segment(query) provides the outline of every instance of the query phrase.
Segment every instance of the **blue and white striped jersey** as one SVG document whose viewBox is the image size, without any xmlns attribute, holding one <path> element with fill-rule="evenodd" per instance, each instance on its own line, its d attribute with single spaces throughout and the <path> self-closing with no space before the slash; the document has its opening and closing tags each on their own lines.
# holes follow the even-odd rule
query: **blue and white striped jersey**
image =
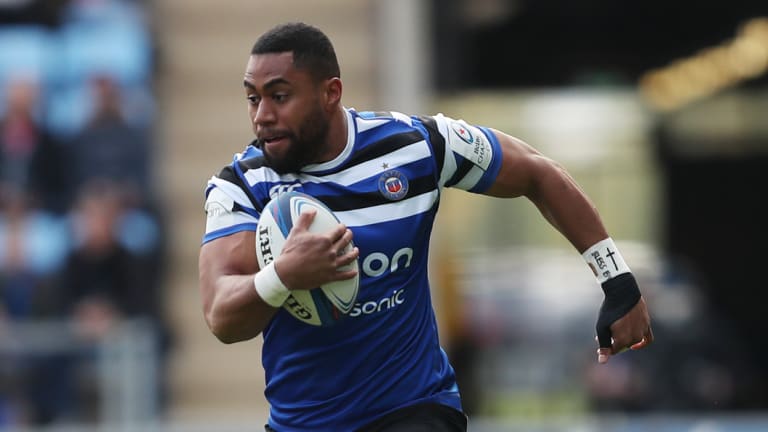
<svg viewBox="0 0 768 432">
<path fill-rule="evenodd" d="M 427 277 L 429 241 L 442 187 L 455 187 L 481 193 L 491 185 L 501 168 L 501 149 L 491 131 L 442 116 L 409 116 L 398 113 L 358 112 L 347 108 L 348 140 L 346 147 L 334 160 L 304 167 L 300 173 L 280 175 L 265 165 L 261 151 L 250 145 L 233 162 L 210 180 L 206 192 L 207 225 L 203 243 L 243 230 L 255 230 L 262 209 L 274 195 L 296 189 L 320 199 L 353 231 L 355 245 L 360 249 L 360 286 L 358 300 L 349 316 L 332 327 L 314 327 L 297 320 L 281 309 L 264 331 L 263 364 L 266 375 L 266 397 L 271 406 L 269 424 L 279 431 L 354 430 L 393 410 L 416 403 L 435 402 L 462 409 L 452 366 L 440 346 Z"/>
</svg>

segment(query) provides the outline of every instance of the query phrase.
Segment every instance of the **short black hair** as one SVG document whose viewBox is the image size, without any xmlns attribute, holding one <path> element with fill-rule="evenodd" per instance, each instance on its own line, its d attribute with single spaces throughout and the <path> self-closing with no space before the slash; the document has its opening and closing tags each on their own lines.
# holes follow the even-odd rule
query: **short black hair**
<svg viewBox="0 0 768 432">
<path fill-rule="evenodd" d="M 340 77 L 340 70 L 334 48 L 330 40 L 322 31 L 315 27 L 307 24 L 298 22 L 281 24 L 261 35 L 252 48 L 251 55 L 287 52 L 293 52 L 293 65 L 297 68 L 307 69 L 314 78 L 320 80 L 336 77 Z"/>
</svg>

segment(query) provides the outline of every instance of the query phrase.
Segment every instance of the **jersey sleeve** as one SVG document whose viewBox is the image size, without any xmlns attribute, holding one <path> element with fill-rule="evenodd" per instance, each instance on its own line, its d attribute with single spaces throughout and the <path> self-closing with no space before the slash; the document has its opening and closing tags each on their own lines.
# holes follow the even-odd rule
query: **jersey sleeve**
<svg viewBox="0 0 768 432">
<path fill-rule="evenodd" d="M 439 114 L 433 117 L 436 126 L 442 139 L 442 143 L 431 143 L 435 145 L 444 145 L 444 156 L 439 179 L 440 187 L 453 187 L 477 193 L 482 193 L 490 187 L 498 175 L 501 166 L 502 154 L 500 145 L 495 135 L 487 128 L 468 124 L 462 120 L 456 120 Z"/>
<path fill-rule="evenodd" d="M 262 210 L 269 198 L 269 192 L 258 179 L 264 160 L 261 151 L 252 145 L 248 145 L 243 152 L 235 154 L 231 164 L 223 168 L 218 175 L 211 177 L 206 186 L 205 195 L 206 228 L 202 243 L 206 243 L 212 240 L 242 231 L 255 231 Z"/>
<path fill-rule="evenodd" d="M 206 214 L 206 227 L 202 243 L 206 243 L 217 238 L 233 234 L 237 232 L 246 230 L 255 231 L 259 214 L 253 207 L 245 193 L 234 184 L 215 175 L 209 180 L 206 190 L 206 198 L 204 207 Z"/>
<path fill-rule="evenodd" d="M 204 207 L 206 214 L 206 227 L 202 242 L 203 244 L 215 239 L 233 234 L 242 231 L 255 231 L 263 206 L 255 203 L 265 202 L 264 197 L 257 197 L 253 194 L 260 192 L 250 187 L 243 173 L 242 164 L 249 165 L 248 161 L 257 161 L 258 151 L 248 146 L 245 152 L 236 154 L 233 159 L 232 164 L 222 169 L 218 175 L 213 177 L 208 181 L 205 193 L 206 198 Z"/>
</svg>

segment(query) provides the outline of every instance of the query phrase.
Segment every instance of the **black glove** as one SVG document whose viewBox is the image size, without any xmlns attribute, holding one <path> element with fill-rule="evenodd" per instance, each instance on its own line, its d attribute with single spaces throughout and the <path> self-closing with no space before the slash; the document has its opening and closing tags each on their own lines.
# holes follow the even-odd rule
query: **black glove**
<svg viewBox="0 0 768 432">
<path fill-rule="evenodd" d="M 610 326 L 617 320 L 625 315 L 637 304 L 641 297 L 638 285 L 632 273 L 625 273 L 606 281 L 601 285 L 605 295 L 605 297 L 600 309 L 597 321 L 596 328 L 599 345 L 602 348 L 608 348 L 612 347 L 612 342 Z"/>
</svg>

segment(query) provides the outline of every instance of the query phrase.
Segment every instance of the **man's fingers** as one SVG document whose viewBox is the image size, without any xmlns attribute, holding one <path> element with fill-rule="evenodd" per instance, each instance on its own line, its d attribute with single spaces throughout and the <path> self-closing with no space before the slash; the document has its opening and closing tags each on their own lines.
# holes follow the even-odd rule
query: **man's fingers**
<svg viewBox="0 0 768 432">
<path fill-rule="evenodd" d="M 612 354 L 612 349 L 610 348 L 599 348 L 597 351 L 598 359 L 598 363 L 603 364 L 607 363 L 609 359 Z"/>
<path fill-rule="evenodd" d="M 630 349 L 629 345 L 625 343 L 620 344 L 618 343 L 614 340 L 614 344 L 612 346 L 611 351 L 613 355 L 619 354 L 624 352 Z"/>
<path fill-rule="evenodd" d="M 596 330 L 599 348 L 611 348 L 613 344 L 610 327 L 606 326 L 598 326 Z"/>
<path fill-rule="evenodd" d="M 654 341 L 654 337 L 652 329 L 650 325 L 649 326 L 647 332 L 644 338 L 647 342 L 648 345 Z"/>
<path fill-rule="evenodd" d="M 349 251 L 343 252 L 339 255 L 337 255 L 336 259 L 336 263 L 337 267 L 343 267 L 351 263 L 359 257 L 359 249 L 356 247 L 352 247 Z"/>
<path fill-rule="evenodd" d="M 351 230 L 347 228 L 343 225 L 341 225 L 334 229 L 331 234 L 332 239 L 340 251 L 346 248 L 353 238 L 353 234 Z"/>
<path fill-rule="evenodd" d="M 654 339 L 653 333 L 651 328 L 649 327 L 647 331 L 645 336 L 643 337 L 641 341 L 634 344 L 630 347 L 632 350 L 636 350 L 644 348 L 648 345 L 652 343 Z"/>
<path fill-rule="evenodd" d="M 294 224 L 293 229 L 307 230 L 313 221 L 317 212 L 317 210 L 306 205 L 306 210 L 301 211 L 298 218 Z"/>
<path fill-rule="evenodd" d="M 338 225 L 326 234 L 332 243 L 329 252 L 329 258 L 337 263 L 337 265 L 342 265 L 349 262 L 342 262 L 341 258 L 344 258 L 352 250 L 351 245 L 353 234 L 351 230 L 342 225 Z"/>
</svg>

